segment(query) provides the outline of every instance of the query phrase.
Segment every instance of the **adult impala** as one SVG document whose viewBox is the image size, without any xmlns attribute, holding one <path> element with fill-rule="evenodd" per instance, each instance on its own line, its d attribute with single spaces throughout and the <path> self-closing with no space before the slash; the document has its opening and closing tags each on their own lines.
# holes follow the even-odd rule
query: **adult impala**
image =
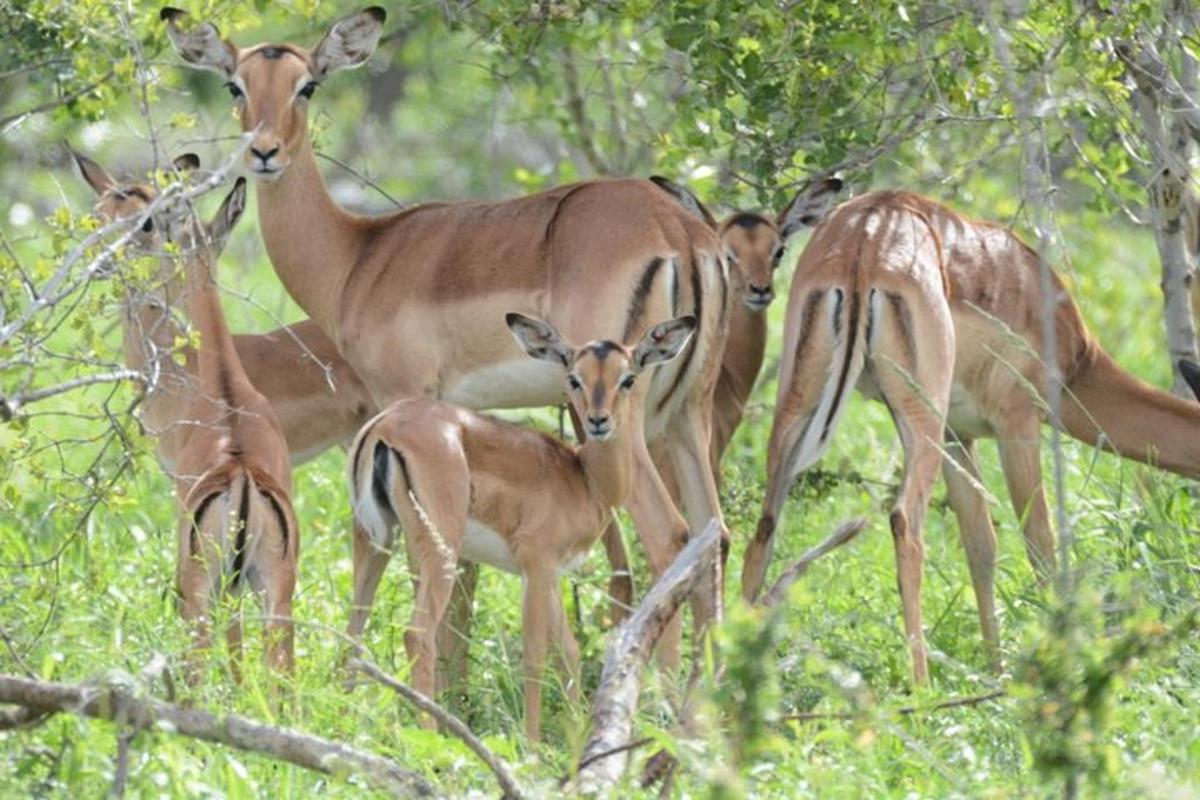
<svg viewBox="0 0 1200 800">
<path fill-rule="evenodd" d="M 583 443 L 575 449 L 539 432 L 521 428 L 440 401 L 425 399 L 400 400 L 367 425 L 352 446 L 351 483 L 356 519 L 375 547 L 355 547 L 354 604 L 348 634 L 359 637 L 394 543 L 396 524 L 402 523 L 409 555 L 417 566 L 419 587 L 405 644 L 411 661 L 413 686 L 428 695 L 434 691 L 435 635 L 449 600 L 459 557 L 522 575 L 526 729 L 535 740 L 540 732 L 540 682 L 550 641 L 560 641 L 570 689 L 578 694 L 578 651 L 561 604 L 560 575 L 582 561 L 629 492 L 633 460 L 630 397 L 640 374 L 652 365 L 674 359 L 694 332 L 695 317 L 672 320 L 655 325 L 634 348 L 615 341 L 594 341 L 579 347 L 568 344 L 551 324 L 511 312 L 508 325 L 531 358 L 549 363 L 564 377 L 573 411 L 583 422 Z"/>
<path fill-rule="evenodd" d="M 157 449 L 173 480 L 180 508 L 177 584 L 183 618 L 193 626 L 195 652 L 211 646 L 210 613 L 213 601 L 227 590 L 236 594 L 248 586 L 265 599 L 268 664 L 290 671 L 293 661 L 291 610 L 300 535 L 291 504 L 291 471 L 286 440 L 271 406 L 250 382 L 235 351 L 212 275 L 215 261 L 244 208 L 245 183 L 240 179 L 210 224 L 200 228 L 167 212 L 159 222 L 188 251 L 182 287 L 172 275 L 166 280 L 167 294 L 154 302 L 126 303 L 124 328 L 127 363 L 144 369 L 163 346 L 166 332 L 180 332 L 169 313 L 170 300 L 181 299 L 187 316 L 202 338 L 185 368 L 168 358 L 167 382 L 147 399 L 147 414 L 164 427 Z M 87 182 L 100 194 L 99 213 L 109 219 L 140 215 L 151 201 L 152 190 L 147 186 L 117 184 L 96 162 L 75 154 Z M 240 614 L 234 613 L 227 634 L 236 673 L 241 641 Z M 157 240 L 153 217 L 141 233 Z M 194 157 L 185 157 L 177 166 L 194 166 Z M 198 677 L 194 662 L 189 670 L 190 681 Z"/>
<path fill-rule="evenodd" d="M 526 359 L 506 331 L 503 318 L 509 309 L 551 321 L 571 341 L 635 341 L 656 323 L 687 313 L 697 317 L 697 331 L 684 355 L 640 383 L 633 396 L 634 476 L 628 507 L 655 575 L 665 569 L 687 538 L 688 526 L 671 501 L 648 455 L 645 439 L 664 439 L 680 480 L 682 500 L 694 532 L 721 512 L 708 458 L 709 410 L 723 343 L 726 277 L 716 235 L 646 180 L 590 180 L 514 200 L 425 205 L 375 219 L 352 216 L 333 203 L 319 175 L 307 129 L 307 105 L 321 83 L 338 70 L 363 64 L 377 45 L 386 13 L 373 7 L 337 21 L 313 49 L 278 42 L 239 49 L 208 23 L 190 24 L 185 13 L 169 7 L 161 12 L 177 50 L 186 62 L 224 76 L 244 130 L 255 132 L 246 164 L 257 177 L 260 227 L 271 261 L 288 291 L 339 347 L 381 407 L 399 398 L 438 397 L 473 408 L 545 405 L 561 402 L 564 393 L 553 364 Z M 703 591 L 696 611 L 699 625 L 714 613 Z M 667 660 L 675 659 L 675 646 L 667 644 Z"/>
<path fill-rule="evenodd" d="M 1047 575 L 1055 566 L 1054 540 L 1042 484 L 1040 434 L 1048 376 L 1042 359 L 1044 298 L 1038 256 L 1007 228 L 968 219 L 929 199 L 907 192 L 874 192 L 841 205 L 818 227 L 800 259 L 789 298 L 782 369 L 768 455 L 769 484 L 757 533 L 744 559 L 743 592 L 750 599 L 759 594 L 788 489 L 796 476 L 825 452 L 852 387 L 889 405 L 907 455 L 900 490 L 891 517 L 901 599 L 915 682 L 926 682 L 927 668 L 920 609 L 923 519 L 932 485 L 941 464 L 967 556 L 983 634 L 992 659 L 998 656 L 998 632 L 994 608 L 995 533 L 979 484 L 976 439 L 996 437 L 1009 494 L 1023 529 L 1027 554 L 1038 575 Z M 1149 386 L 1120 369 L 1094 338 L 1060 280 L 1053 276 L 1056 369 L 1063 378 L 1062 425 L 1074 438 L 1189 477 L 1200 477 L 1200 406 Z M 950 459 L 943 463 L 943 427 Z"/>
</svg>

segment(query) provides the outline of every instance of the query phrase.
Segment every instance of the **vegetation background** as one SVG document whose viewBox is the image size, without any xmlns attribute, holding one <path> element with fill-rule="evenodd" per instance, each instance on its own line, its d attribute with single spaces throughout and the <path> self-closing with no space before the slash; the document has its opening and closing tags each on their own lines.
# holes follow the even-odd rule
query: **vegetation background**
<svg viewBox="0 0 1200 800">
<path fill-rule="evenodd" d="M 1176 264 L 1183 245 L 1195 92 L 1196 11 L 1177 2 L 936 3 L 733 0 L 558 2 L 393 2 L 383 43 L 365 67 L 327 81 L 314 100 L 311 123 L 333 196 L 356 211 L 381 211 L 415 201 L 510 196 L 597 173 L 673 176 L 719 208 L 778 209 L 806 178 L 838 172 L 855 192 L 894 186 L 922 191 L 972 215 L 1016 226 L 1064 277 L 1102 343 L 1131 373 L 1164 387 L 1192 325 L 1169 310 L 1189 301 L 1176 273 L 1166 274 L 1171 340 L 1165 334 L 1162 266 Z M 797 587 L 785 614 L 769 619 L 734 604 L 718 636 L 728 673 L 705 693 L 720 723 L 687 740 L 672 729 L 676 684 L 651 681 L 639 728 L 681 758 L 674 796 L 883 796 L 1200 795 L 1200 645 L 1189 631 L 1200 583 L 1197 513 L 1189 482 L 1068 442 L 1045 450 L 1048 477 L 1060 455 L 1074 579 L 1066 592 L 1036 586 L 992 448 L 984 446 L 984 479 L 995 495 L 1005 676 L 988 674 L 955 524 L 939 493 L 929 514 L 924 605 L 933 660 L 932 689 L 911 694 L 884 509 L 901 463 L 899 441 L 884 408 L 855 399 L 829 456 L 793 493 L 776 561 L 783 564 L 852 514 L 872 517 L 862 540 L 822 561 Z M 110 276 L 82 276 L 70 253 L 94 228 L 90 192 L 78 177 L 64 142 L 131 177 L 190 149 L 216 167 L 236 144 L 237 125 L 219 77 L 182 68 L 152 2 L 0 0 L 0 385 L 11 416 L 0 427 L 0 671 L 52 680 L 117 680 L 159 694 L 145 670 L 161 653 L 174 662 L 187 641 L 173 604 L 175 500 L 136 421 L 136 385 L 107 380 L 37 399 L 36 393 L 120 368 L 118 306 L 123 283 L 146 279 L 134 264 Z M 343 692 L 336 672 L 352 577 L 343 454 L 333 450 L 297 471 L 296 506 L 303 528 L 295 701 L 280 707 L 252 657 L 245 687 L 234 687 L 220 652 L 193 702 L 313 731 L 394 757 L 452 795 L 495 793 L 489 776 L 458 742 L 413 727 L 413 714 L 379 686 Z M 587 719 L 552 690 L 547 742 L 531 746 L 520 731 L 518 581 L 483 571 L 464 719 L 538 791 L 549 794 L 576 763 Z M 124 791 L 134 796 L 292 797 L 364 795 L 365 787 L 156 730 L 135 733 Z M 113 787 L 119 727 L 61 714 L 34 728 L 0 733 L 0 796 L 99 796 Z M 761 499 L 784 302 L 773 305 L 767 369 L 725 463 L 724 503 L 738 565 Z M 226 310 L 236 331 L 263 331 L 302 317 L 274 276 L 249 213 L 221 261 Z M 309 46 L 352 2 L 180 2 L 242 44 L 277 38 Z M 565 589 L 584 651 L 586 689 L 596 686 L 604 644 L 606 565 L 597 553 Z M 381 589 L 366 643 L 376 660 L 401 678 L 411 585 L 395 562 Z M 1001 686 L 1007 691 L 996 701 L 914 714 L 900 713 Z M 61 270 L 63 295 L 39 304 Z M 553 413 L 521 415 L 552 427 Z M 795 719 L 813 711 L 847 718 Z"/>
</svg>

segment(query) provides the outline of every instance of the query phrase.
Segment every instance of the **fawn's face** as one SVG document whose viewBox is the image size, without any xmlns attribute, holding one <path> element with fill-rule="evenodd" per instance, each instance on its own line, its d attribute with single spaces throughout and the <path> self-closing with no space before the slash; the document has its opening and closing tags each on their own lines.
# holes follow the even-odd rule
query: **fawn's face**
<svg viewBox="0 0 1200 800">
<path fill-rule="evenodd" d="M 581 347 L 575 347 L 566 342 L 551 323 L 516 313 L 506 315 L 507 324 L 519 343 L 530 357 L 559 364 L 566 370 L 567 398 L 582 423 L 586 439 L 601 442 L 611 438 L 626 418 L 630 394 L 639 375 L 650 366 L 671 360 L 683 349 L 696 326 L 696 317 L 688 316 L 666 321 L 653 327 L 634 348 L 608 340 L 591 342 Z"/>
</svg>

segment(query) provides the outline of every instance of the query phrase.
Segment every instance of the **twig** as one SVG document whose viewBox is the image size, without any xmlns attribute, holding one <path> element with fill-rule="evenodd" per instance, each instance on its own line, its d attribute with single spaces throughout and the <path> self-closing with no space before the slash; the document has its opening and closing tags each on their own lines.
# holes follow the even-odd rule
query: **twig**
<svg viewBox="0 0 1200 800">
<path fill-rule="evenodd" d="M 776 607 L 785 599 L 791 587 L 807 570 L 814 561 L 831 551 L 847 543 L 857 536 L 867 525 L 867 518 L 861 517 L 840 524 L 838 529 L 821 543 L 805 552 L 796 562 L 783 573 L 767 593 L 760 600 L 759 605 L 768 608 Z"/>
<path fill-rule="evenodd" d="M 10 397 L 0 397 L 0 421 L 10 421 L 23 406 L 80 388 L 101 383 L 114 383 L 128 380 L 141 381 L 145 378 L 136 370 L 122 369 L 115 371 L 84 376 L 22 394 L 18 393 Z"/>
<path fill-rule="evenodd" d="M 38 681 L 0 674 L 0 703 L 15 704 L 46 715 L 61 712 L 133 725 L 135 729 L 150 727 L 259 754 L 325 774 L 360 773 L 379 789 L 398 797 L 434 797 L 438 794 L 423 777 L 381 756 L 335 741 L 231 714 L 221 716 L 152 699 L 136 697 L 127 687 L 83 685 Z"/>
<path fill-rule="evenodd" d="M 654 740 L 648 737 L 644 737 L 622 745 L 597 753 L 595 753 L 581 760 L 576 771 L 581 771 L 593 763 L 617 754 L 631 751 L 651 743 Z"/>
<path fill-rule="evenodd" d="M 373 189 L 399 209 L 402 210 L 412 205 L 411 203 L 403 203 L 395 198 L 375 182 L 360 172 L 344 162 L 323 152 L 317 151 L 316 155 L 340 168 L 365 185 Z"/>
<path fill-rule="evenodd" d="M 591 720 L 591 734 L 584 748 L 576 774 L 568 788 L 569 792 L 603 792 L 619 782 L 628 761 L 627 753 L 641 686 L 642 673 L 654 645 L 669 622 L 703 577 L 711 574 L 716 567 L 720 527 L 714 518 L 700 535 L 692 539 L 667 570 L 660 576 L 634 612 L 617 630 L 608 648 L 600 683 L 595 695 Z"/>
<path fill-rule="evenodd" d="M 91 92 L 109 80 L 115 74 L 110 70 L 97 80 L 81 88 L 59 98 L 54 99 L 25 110 L 0 119 L 0 135 L 6 134 L 12 126 L 33 115 L 45 112 L 70 103 Z"/>
<path fill-rule="evenodd" d="M 973 706 L 1001 698 L 1007 696 L 1007 691 L 1002 688 L 981 694 L 950 699 L 927 706 L 907 706 L 892 710 L 883 710 L 884 712 L 902 716 L 920 714 L 952 708 Z M 779 721 L 849 720 L 859 718 L 864 715 L 851 712 L 802 712 L 781 717 Z"/>
<path fill-rule="evenodd" d="M 364 649 L 357 645 L 357 655 L 348 662 L 348 666 L 361 671 L 395 692 L 422 711 L 433 717 L 448 731 L 465 743 L 491 770 L 503 790 L 505 799 L 516 800 L 524 796 L 507 765 L 500 759 L 456 716 L 420 692 L 398 681 L 363 656 Z"/>
</svg>

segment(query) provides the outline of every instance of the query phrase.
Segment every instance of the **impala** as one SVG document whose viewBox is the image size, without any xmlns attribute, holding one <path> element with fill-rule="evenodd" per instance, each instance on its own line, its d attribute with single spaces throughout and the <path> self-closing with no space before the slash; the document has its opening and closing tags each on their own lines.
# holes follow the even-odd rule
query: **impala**
<svg viewBox="0 0 1200 800">
<path fill-rule="evenodd" d="M 665 569 L 690 534 L 720 514 L 717 490 L 708 460 L 710 407 L 724 338 L 727 277 L 717 235 L 646 180 L 591 180 L 508 201 L 429 204 L 373 219 L 350 215 L 332 201 L 319 174 L 307 128 L 309 101 L 333 72 L 365 63 L 379 41 L 386 12 L 376 6 L 337 21 L 314 48 L 274 42 L 241 48 L 223 38 L 211 23 L 192 24 L 184 12 L 167 7 L 161 12 L 177 50 L 188 64 L 218 72 L 226 81 L 244 131 L 254 131 L 246 166 L 256 175 L 260 227 L 270 259 L 289 293 L 334 342 L 381 407 L 398 399 L 433 396 L 476 409 L 558 404 L 564 395 L 554 365 L 524 358 L 504 329 L 504 312 L 511 309 L 548 320 L 572 339 L 636 340 L 657 323 L 688 313 L 697 317 L 697 331 L 683 357 L 640 382 L 631 399 L 634 475 L 627 505 L 655 575 Z M 678 513 L 648 454 L 646 441 L 664 440 L 679 479 L 687 521 Z M 711 592 L 698 592 L 694 602 L 698 626 L 716 614 Z M 665 639 L 664 661 L 677 660 L 678 619 Z"/>
<path fill-rule="evenodd" d="M 213 275 L 214 264 L 233 226 L 244 211 L 245 181 L 240 179 L 207 226 L 185 225 L 171 233 L 187 251 L 183 287 L 167 279 L 168 295 L 126 314 L 126 356 L 133 364 L 150 355 L 174 326 L 167 309 L 172 295 L 181 295 L 186 314 L 200 336 L 191 371 L 173 364 L 170 389 L 187 394 L 148 398 L 148 410 L 168 432 L 160 441 L 159 451 L 172 476 L 181 508 L 176 579 L 182 617 L 193 627 L 193 653 L 187 676 L 192 683 L 199 678 L 195 655 L 211 647 L 210 607 L 223 592 L 238 593 L 246 587 L 264 597 L 266 661 L 275 668 L 290 671 L 293 665 L 291 606 L 300 536 L 291 504 L 291 470 L 282 429 L 266 398 L 253 387 L 238 357 L 224 317 Z M 148 187 L 120 186 L 92 160 L 75 156 L 88 183 L 100 194 L 100 215 L 112 219 L 140 213 L 151 199 Z M 241 646 L 241 615 L 235 611 L 226 634 L 236 676 Z M 133 321 L 152 326 L 146 339 L 141 339 Z M 142 233 L 156 237 L 151 219 Z"/>
<path fill-rule="evenodd" d="M 1040 434 L 1049 377 L 1042 357 L 1044 308 L 1039 257 L 1008 229 L 964 217 L 925 197 L 899 191 L 870 193 L 841 205 L 818 227 L 801 256 L 788 302 L 783 361 L 768 455 L 769 483 L 757 532 L 743 563 L 743 592 L 748 599 L 759 594 L 788 488 L 827 448 L 852 387 L 887 404 L 898 427 L 905 452 L 904 473 L 891 519 L 904 619 L 915 683 L 927 681 L 927 663 L 921 616 L 922 526 L 931 488 L 941 465 L 968 561 L 984 639 L 992 664 L 998 664 L 998 632 L 994 607 L 995 534 L 980 484 L 976 439 L 995 437 L 1012 504 L 1022 522 L 1027 555 L 1042 578 L 1055 568 L 1054 540 L 1042 484 Z M 1188 477 L 1200 477 L 1200 407 L 1149 386 L 1120 369 L 1094 338 L 1061 281 L 1052 275 L 1056 370 L 1063 380 L 1062 425 L 1073 438 Z"/>
<path fill-rule="evenodd" d="M 578 648 L 570 632 L 559 594 L 559 576 L 583 560 L 631 489 L 635 431 L 632 427 L 634 387 L 643 370 L 674 358 L 691 337 L 697 321 L 691 316 L 656 324 L 634 348 L 612 340 L 593 341 L 579 348 L 568 344 L 551 323 L 510 312 L 506 322 L 527 354 L 566 375 L 569 403 L 583 424 L 584 442 L 574 449 L 551 437 L 433 399 L 401 400 L 373 419 L 354 440 L 350 468 L 351 490 L 356 519 L 375 546 L 354 551 L 354 601 L 348 635 L 360 637 L 393 544 L 396 524 L 404 530 L 409 557 L 416 564 L 418 589 L 406 642 L 415 689 L 432 696 L 437 655 L 435 634 L 449 601 L 458 560 L 462 558 L 519 574 L 523 583 L 523 650 L 526 730 L 536 740 L 540 730 L 540 684 L 550 641 L 559 640 L 569 688 L 578 692 Z"/>
<path fill-rule="evenodd" d="M 726 258 L 731 266 L 731 295 L 729 301 L 729 328 L 714 397 L 710 458 L 714 475 L 720 480 L 719 464 L 724 451 L 740 423 L 763 362 L 767 335 L 766 311 L 774 298 L 774 277 L 791 236 L 803 228 L 815 226 L 827 213 L 843 184 L 839 178 L 825 178 L 802 188 L 784 210 L 774 217 L 750 211 L 735 211 L 719 222 L 689 189 L 660 176 L 653 176 L 649 179 L 674 197 L 687 210 L 705 221 L 720 237 Z M 670 466 L 664 461 L 659 466 L 663 471 Z"/>
</svg>

